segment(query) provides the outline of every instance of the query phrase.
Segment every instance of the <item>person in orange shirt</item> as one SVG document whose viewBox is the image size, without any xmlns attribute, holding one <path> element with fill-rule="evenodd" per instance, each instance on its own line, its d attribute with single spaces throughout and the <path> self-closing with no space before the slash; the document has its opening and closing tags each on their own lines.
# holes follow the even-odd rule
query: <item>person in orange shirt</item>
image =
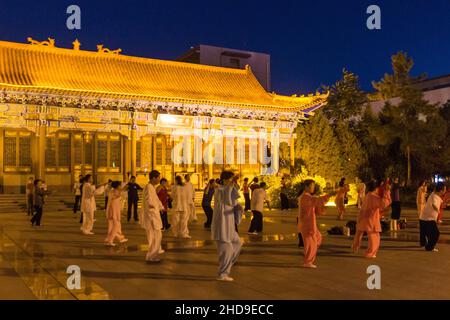
<svg viewBox="0 0 450 320">
<path fill-rule="evenodd" d="M 302 266 L 306 268 L 318 268 L 314 263 L 316 258 L 318 248 L 320 247 L 322 241 L 322 237 L 317 227 L 316 219 L 316 215 L 320 215 L 324 214 L 324 206 L 332 195 L 330 194 L 323 196 L 313 196 L 315 188 L 315 181 L 311 179 L 304 180 L 305 189 L 299 197 L 298 200 L 299 207 L 298 224 L 298 231 L 301 235 L 304 245 L 304 262 Z"/>
<path fill-rule="evenodd" d="M 366 232 L 368 237 L 368 248 L 365 254 L 365 257 L 370 258 L 375 258 L 380 245 L 380 233 L 382 230 L 380 220 L 384 209 L 391 204 L 390 190 L 389 185 L 385 184 L 385 190 L 382 196 L 379 195 L 379 184 L 377 181 L 373 180 L 367 184 L 368 193 L 363 201 L 362 207 L 359 213 L 357 220 L 356 232 L 353 243 L 352 248 L 355 254 L 359 250 L 364 232 Z"/>
</svg>

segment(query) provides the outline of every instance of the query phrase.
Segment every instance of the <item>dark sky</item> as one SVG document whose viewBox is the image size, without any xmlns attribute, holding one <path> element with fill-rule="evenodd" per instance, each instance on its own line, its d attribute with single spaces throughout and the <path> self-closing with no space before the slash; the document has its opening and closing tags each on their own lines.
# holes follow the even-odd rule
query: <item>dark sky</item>
<svg viewBox="0 0 450 320">
<path fill-rule="evenodd" d="M 177 1 L 173 0 L 159 1 L 86 1 L 76 0 L 40 1 L 0 0 L 0 40 L 25 42 L 28 36 L 41 40 L 51 37 L 56 39 L 57 46 L 70 48 L 73 40 L 78 37 L 84 50 L 96 50 L 96 44 L 102 43 L 110 49 L 122 48 L 123 54 L 164 59 L 174 59 L 193 45 L 206 44 L 263 52 L 271 55 L 272 77 L 272 89 L 279 93 L 305 93 L 313 91 L 322 84 L 331 84 L 339 78 L 344 67 L 358 74 L 364 89 L 371 90 L 371 80 L 379 80 L 385 72 L 390 72 L 390 56 L 400 50 L 406 51 L 415 61 L 414 74 L 426 73 L 431 77 L 450 73 L 450 0 L 397 0 L 383 1 L 377 0 L 301 1 L 237 1 L 231 0 L 213 1 Z M 67 30 L 66 25 L 66 9 L 71 3 L 81 6 L 82 18 L 82 30 Z M 381 30 L 367 30 L 366 25 L 366 9 L 371 3 L 381 6 Z"/>
</svg>

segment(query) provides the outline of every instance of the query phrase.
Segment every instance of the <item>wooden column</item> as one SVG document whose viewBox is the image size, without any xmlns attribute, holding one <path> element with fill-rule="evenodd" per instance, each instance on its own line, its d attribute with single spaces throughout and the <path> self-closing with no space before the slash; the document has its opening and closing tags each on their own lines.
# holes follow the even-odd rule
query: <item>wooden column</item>
<svg viewBox="0 0 450 320">
<path fill-rule="evenodd" d="M 137 138 L 137 134 L 136 129 L 132 129 L 131 132 L 131 139 L 130 143 L 131 153 L 131 162 L 130 166 L 131 174 L 132 176 L 136 176 L 136 153 L 137 147 L 136 149 Z"/>
<path fill-rule="evenodd" d="M 128 182 L 129 178 L 130 178 L 128 174 L 131 173 L 131 142 L 129 138 L 125 136 L 124 141 L 124 157 L 123 155 L 124 163 L 124 171 L 123 175 L 124 177 L 124 181 Z"/>
<path fill-rule="evenodd" d="M 290 168 L 291 172 L 293 172 L 295 165 L 295 138 L 291 136 L 289 145 L 290 147 Z"/>
<path fill-rule="evenodd" d="M 47 128 L 45 124 L 41 124 L 38 129 L 37 146 L 37 163 L 38 163 L 37 167 L 36 178 L 41 179 L 45 179 L 45 156 L 46 140 Z"/>
</svg>

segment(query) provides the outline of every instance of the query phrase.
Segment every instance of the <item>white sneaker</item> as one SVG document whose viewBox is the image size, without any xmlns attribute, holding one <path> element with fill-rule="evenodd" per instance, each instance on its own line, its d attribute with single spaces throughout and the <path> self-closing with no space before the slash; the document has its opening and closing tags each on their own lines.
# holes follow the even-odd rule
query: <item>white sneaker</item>
<svg viewBox="0 0 450 320">
<path fill-rule="evenodd" d="M 313 264 L 303 264 L 302 267 L 307 268 L 317 268 L 317 266 Z"/>
<path fill-rule="evenodd" d="M 187 236 L 184 236 L 181 238 L 185 239 L 189 239 L 193 238 L 189 235 L 185 235 Z"/>
<path fill-rule="evenodd" d="M 128 241 L 128 239 L 126 238 L 124 238 L 119 241 L 120 243 L 124 243 Z"/>
<path fill-rule="evenodd" d="M 165 253 L 165 250 L 161 249 L 160 249 L 158 253 L 161 254 Z"/>
<path fill-rule="evenodd" d="M 147 262 L 160 262 L 161 260 L 157 258 L 152 258 L 154 259 L 146 259 Z"/>
<path fill-rule="evenodd" d="M 439 252 L 440 251 L 436 248 L 435 248 L 431 251 L 435 252 Z"/>
<path fill-rule="evenodd" d="M 107 246 L 113 247 L 117 245 L 114 243 L 105 243 L 106 247 Z"/>
<path fill-rule="evenodd" d="M 216 279 L 216 280 L 221 281 L 225 281 L 230 282 L 235 280 L 227 275 L 222 275 L 217 278 Z"/>
</svg>

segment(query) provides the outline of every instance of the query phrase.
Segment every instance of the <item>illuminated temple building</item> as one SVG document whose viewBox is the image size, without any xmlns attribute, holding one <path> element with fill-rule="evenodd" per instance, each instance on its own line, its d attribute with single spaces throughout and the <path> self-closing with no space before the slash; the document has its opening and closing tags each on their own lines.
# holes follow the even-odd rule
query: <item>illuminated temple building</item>
<svg viewBox="0 0 450 320">
<path fill-rule="evenodd" d="M 156 168 L 171 182 L 176 174 L 192 173 L 192 181 L 198 188 L 203 186 L 205 179 L 218 176 L 223 169 L 230 169 L 250 178 L 261 173 L 264 166 L 259 160 L 267 150 L 262 147 L 261 139 L 256 138 L 258 133 L 265 132 L 270 146 L 271 163 L 278 164 L 279 144 L 285 142 L 290 146 L 290 164 L 294 161 L 294 129 L 298 122 L 325 102 L 327 95 L 285 96 L 267 92 L 256 79 L 250 68 L 235 69 L 121 55 L 118 50 L 112 51 L 99 46 L 97 51 L 80 50 L 80 43 L 75 40 L 73 49 L 57 48 L 53 40 L 38 42 L 29 38 L 30 45 L 0 41 L 0 193 L 23 192 L 28 177 L 43 178 L 50 187 L 68 191 L 79 174 L 93 174 L 96 183 L 102 183 L 108 179 L 125 180 L 131 175 L 137 175 L 139 183 L 146 180 L 145 174 Z M 194 159 L 199 149 L 207 152 L 209 159 L 221 155 L 224 163 Z M 194 131 L 199 129 L 208 130 L 208 139 L 194 139 Z M 184 147 L 181 152 L 170 152 L 181 143 Z M 179 161 L 179 156 L 190 161 Z"/>
</svg>

